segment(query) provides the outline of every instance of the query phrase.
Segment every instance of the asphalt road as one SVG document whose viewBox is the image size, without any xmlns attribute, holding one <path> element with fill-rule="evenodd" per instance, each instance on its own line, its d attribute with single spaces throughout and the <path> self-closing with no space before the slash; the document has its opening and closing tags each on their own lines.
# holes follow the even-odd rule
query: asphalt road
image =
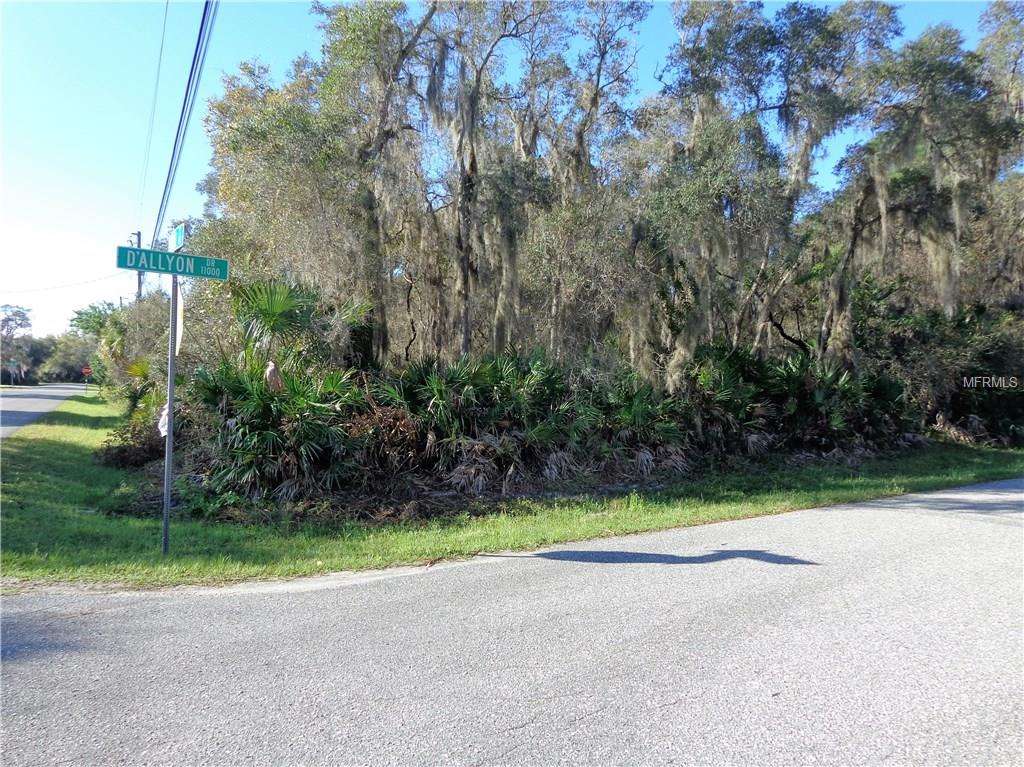
<svg viewBox="0 0 1024 767">
<path fill-rule="evenodd" d="M 51 588 L 3 598 L 3 765 L 568 764 L 932 764 L 1021 765 L 1024 710 L 1024 479 L 931 494 L 563 546 L 537 553 L 486 556 L 460 563 L 235 587 L 123 593 Z"/>
<path fill-rule="evenodd" d="M 33 421 L 40 416 L 54 409 L 70 396 L 85 393 L 85 384 L 50 384 L 52 385 L 17 387 L 3 387 L 0 391 L 0 437 L 10 436 L 19 428 Z"/>
</svg>

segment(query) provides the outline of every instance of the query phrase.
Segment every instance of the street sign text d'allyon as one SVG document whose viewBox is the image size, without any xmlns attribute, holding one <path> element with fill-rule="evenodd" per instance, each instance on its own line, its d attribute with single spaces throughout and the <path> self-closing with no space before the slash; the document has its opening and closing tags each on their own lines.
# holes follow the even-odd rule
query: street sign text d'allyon
<svg viewBox="0 0 1024 767">
<path fill-rule="evenodd" d="M 229 263 L 226 259 L 212 258 L 123 246 L 117 248 L 117 268 L 172 274 L 187 277 L 195 277 L 220 280 L 228 280 Z"/>
</svg>

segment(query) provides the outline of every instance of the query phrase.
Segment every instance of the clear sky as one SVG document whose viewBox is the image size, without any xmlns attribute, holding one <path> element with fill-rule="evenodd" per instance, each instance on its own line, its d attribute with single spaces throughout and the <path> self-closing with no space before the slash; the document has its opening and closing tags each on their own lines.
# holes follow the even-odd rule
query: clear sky
<svg viewBox="0 0 1024 767">
<path fill-rule="evenodd" d="M 130 301 L 135 291 L 135 273 L 115 269 L 115 248 L 140 228 L 147 246 L 154 225 L 202 10 L 202 2 L 171 2 L 167 12 L 166 37 L 150 163 L 144 189 L 140 195 L 147 130 L 165 7 L 165 2 L 64 3 L 0 1 L 0 301 L 30 308 L 34 335 L 61 332 L 75 309 L 99 300 Z M 308 2 L 235 2 L 223 0 L 215 22 L 197 102 L 165 221 L 202 213 L 202 199 L 194 187 L 206 175 L 211 153 L 201 125 L 207 100 L 222 93 L 222 75 L 235 71 L 242 60 L 259 59 L 280 79 L 294 59 L 303 53 L 319 54 L 321 36 Z M 908 37 L 915 37 L 930 24 L 946 22 L 962 30 L 968 47 L 977 45 L 977 20 L 986 5 L 966 2 L 911 2 L 899 10 Z M 656 4 L 639 38 L 638 80 L 641 91 L 652 92 L 658 87 L 653 74 L 675 37 L 668 2 Z M 818 162 L 819 183 L 828 189 L 831 169 L 851 136 L 833 139 L 828 156 Z M 765 13 L 773 14 L 780 3 L 765 3 Z M 159 278 L 149 275 L 146 287 L 156 288 Z"/>
</svg>

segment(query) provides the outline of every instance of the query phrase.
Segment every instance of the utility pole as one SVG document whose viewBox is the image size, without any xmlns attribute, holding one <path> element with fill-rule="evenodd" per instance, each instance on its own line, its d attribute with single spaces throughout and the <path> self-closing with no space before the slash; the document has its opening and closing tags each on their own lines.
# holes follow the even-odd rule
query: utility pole
<svg viewBox="0 0 1024 767">
<path fill-rule="evenodd" d="M 136 301 L 140 301 L 142 297 L 144 273 L 141 269 L 137 273 L 137 284 Z M 141 231 L 138 231 L 133 233 L 136 239 L 135 246 L 141 250 Z"/>
</svg>

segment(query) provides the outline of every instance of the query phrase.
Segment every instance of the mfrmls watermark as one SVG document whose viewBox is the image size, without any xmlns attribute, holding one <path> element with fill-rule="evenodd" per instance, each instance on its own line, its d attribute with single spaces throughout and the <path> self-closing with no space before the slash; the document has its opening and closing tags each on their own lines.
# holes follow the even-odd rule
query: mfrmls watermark
<svg viewBox="0 0 1024 767">
<path fill-rule="evenodd" d="M 976 375 L 972 376 L 962 376 L 961 386 L 965 388 L 998 389 L 1015 389 L 1021 386 L 1022 378 L 1019 376 L 1009 376 L 1001 375 L 997 376 L 989 375 Z"/>
</svg>

